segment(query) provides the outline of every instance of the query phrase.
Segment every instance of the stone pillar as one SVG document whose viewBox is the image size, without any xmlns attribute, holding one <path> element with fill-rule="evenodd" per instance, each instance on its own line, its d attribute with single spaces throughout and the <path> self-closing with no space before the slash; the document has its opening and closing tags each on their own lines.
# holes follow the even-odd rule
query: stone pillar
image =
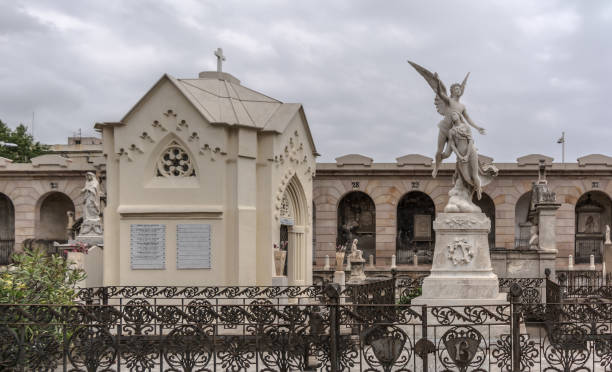
<svg viewBox="0 0 612 372">
<path fill-rule="evenodd" d="M 303 236 L 305 232 L 305 228 L 302 226 L 293 226 L 289 232 L 289 240 L 288 265 L 290 278 L 290 285 L 299 285 L 297 286 L 305 285 L 306 281 L 306 274 L 305 270 L 306 264 L 306 247 L 303 246 Z"/>
<path fill-rule="evenodd" d="M 595 270 L 595 258 L 593 254 L 591 254 L 590 257 L 590 261 L 589 270 Z"/>
<path fill-rule="evenodd" d="M 230 189 L 227 197 L 231 202 L 231 212 L 227 214 L 228 233 L 232 236 L 228 243 L 227 249 L 232 251 L 231 259 L 228 263 L 232 273 L 228 276 L 229 281 L 238 285 L 245 286 L 256 285 L 256 266 L 254 262 L 257 256 L 257 249 L 256 245 L 257 239 L 257 176 L 256 165 L 257 151 L 257 132 L 247 128 L 239 128 L 234 138 L 236 151 L 235 156 L 235 162 L 229 170 L 230 174 L 230 182 L 234 182 L 236 186 Z M 288 255 L 289 265 L 293 263 L 292 253 L 297 247 L 290 246 Z M 294 284 L 291 276 L 289 284 Z"/>
<path fill-rule="evenodd" d="M 574 268 L 574 264 L 573 255 L 569 255 L 568 260 L 568 270 L 573 270 Z"/>
<path fill-rule="evenodd" d="M 329 255 L 326 255 L 325 258 L 324 270 L 330 270 L 330 259 Z"/>
<path fill-rule="evenodd" d="M 556 211 L 561 205 L 553 202 L 537 203 L 535 207 L 538 216 L 539 236 L 539 244 L 538 248 L 541 250 L 558 252 L 556 245 Z"/>
<path fill-rule="evenodd" d="M 103 234 L 105 245 L 103 252 L 103 286 L 116 286 L 121 284 L 120 279 L 120 270 L 121 264 L 119 216 L 117 212 L 120 197 L 119 180 L 120 176 L 119 167 L 119 159 L 114 148 L 114 127 L 103 127 L 103 138 L 104 154 L 106 157 L 106 190 L 107 196 L 106 205 L 104 209 L 104 227 Z"/>
<path fill-rule="evenodd" d="M 607 270 L 608 276 L 609 276 L 612 269 L 612 243 L 608 244 L 604 244 L 603 253 L 603 262 L 605 265 L 605 270 Z"/>
<path fill-rule="evenodd" d="M 390 269 L 395 269 L 397 268 L 396 263 L 396 256 L 395 254 L 391 256 L 391 265 Z"/>
</svg>

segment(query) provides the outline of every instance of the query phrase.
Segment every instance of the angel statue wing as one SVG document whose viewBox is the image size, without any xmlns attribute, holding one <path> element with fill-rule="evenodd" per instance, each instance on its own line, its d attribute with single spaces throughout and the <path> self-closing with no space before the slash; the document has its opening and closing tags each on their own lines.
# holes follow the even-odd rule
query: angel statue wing
<svg viewBox="0 0 612 372">
<path fill-rule="evenodd" d="M 446 117 L 448 109 L 448 104 L 442 99 L 441 99 L 437 93 L 437 88 L 439 83 L 442 92 L 448 97 L 448 93 L 445 86 L 441 80 L 436 75 L 425 68 L 409 60 L 407 62 L 422 76 L 434 91 L 436 95 L 434 102 L 437 112 L 442 115 Z"/>
</svg>

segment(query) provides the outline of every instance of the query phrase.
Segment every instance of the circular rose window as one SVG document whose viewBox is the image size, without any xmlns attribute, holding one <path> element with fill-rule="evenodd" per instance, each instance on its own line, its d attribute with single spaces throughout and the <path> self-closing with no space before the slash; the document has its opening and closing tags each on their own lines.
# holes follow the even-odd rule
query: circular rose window
<svg viewBox="0 0 612 372">
<path fill-rule="evenodd" d="M 158 172 L 158 176 L 169 177 L 185 177 L 194 176 L 195 174 L 190 158 L 186 151 L 179 147 L 173 146 L 166 149 L 159 160 L 157 166 Z"/>
</svg>

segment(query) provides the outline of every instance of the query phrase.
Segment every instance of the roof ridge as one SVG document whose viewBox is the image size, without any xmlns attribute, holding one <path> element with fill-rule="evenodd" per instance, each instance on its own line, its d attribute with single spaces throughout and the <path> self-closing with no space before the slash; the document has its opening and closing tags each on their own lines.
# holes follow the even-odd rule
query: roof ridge
<svg viewBox="0 0 612 372">
<path fill-rule="evenodd" d="M 221 96 L 218 93 L 212 92 L 206 89 L 204 89 L 188 82 L 188 80 L 199 80 L 197 79 L 177 79 L 177 80 L 194 88 L 212 94 L 217 97 L 220 98 L 226 98 Z"/>
<path fill-rule="evenodd" d="M 223 82 L 223 86 L 225 86 L 225 87 L 232 110 L 234 114 L 235 119 L 237 124 L 239 124 L 239 119 L 238 114 L 235 107 L 234 106 L 233 98 L 230 96 L 228 87 L 227 86 L 227 82 L 223 80 L 220 80 Z"/>
<path fill-rule="evenodd" d="M 238 84 L 240 87 L 244 89 L 254 93 L 265 97 L 275 102 L 276 103 L 285 103 L 281 101 L 262 93 L 247 87 L 240 84 Z M 255 101 L 246 99 L 242 99 L 242 98 L 239 93 L 235 90 L 234 90 L 240 99 L 240 100 L 256 102 L 269 102 L 267 101 Z M 233 85 L 234 84 L 230 82 L 230 84 L 232 84 Z"/>
<path fill-rule="evenodd" d="M 238 100 L 243 109 L 244 110 L 251 121 L 252 125 L 257 126 L 256 122 L 247 108 L 244 104 L 242 98 L 241 100 L 240 96 L 234 88 L 232 84 L 231 83 L 229 84 L 233 92 L 235 93 L 238 98 Z M 227 81 L 226 84 L 227 86 Z M 228 90 L 229 92 L 229 87 Z"/>
</svg>

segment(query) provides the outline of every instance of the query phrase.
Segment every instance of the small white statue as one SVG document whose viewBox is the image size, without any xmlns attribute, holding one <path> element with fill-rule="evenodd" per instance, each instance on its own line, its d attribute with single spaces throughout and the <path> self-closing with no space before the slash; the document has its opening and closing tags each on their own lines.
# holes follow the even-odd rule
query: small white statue
<svg viewBox="0 0 612 372">
<path fill-rule="evenodd" d="M 84 203 L 84 209 L 83 214 L 84 220 L 90 220 L 99 219 L 100 213 L 100 188 L 98 180 L 94 173 L 90 172 L 86 172 L 86 182 L 84 188 L 80 190 L 84 195 L 85 202 Z"/>
<path fill-rule="evenodd" d="M 361 261 L 365 261 L 362 256 L 362 251 L 358 249 L 357 245 L 358 241 L 358 239 L 354 239 L 352 243 L 350 259 L 353 260 Z"/>
<path fill-rule="evenodd" d="M 605 234 L 605 243 L 603 244 L 612 244 L 612 241 L 610 239 L 610 226 L 608 225 L 606 225 Z"/>
<path fill-rule="evenodd" d="M 100 184 L 95 174 L 91 172 L 86 172 L 86 182 L 84 188 L 80 191 L 84 195 L 83 218 L 83 222 L 77 238 L 84 236 L 92 236 L 101 237 L 102 233 L 102 226 L 100 216 L 101 212 L 100 203 Z"/>
</svg>

